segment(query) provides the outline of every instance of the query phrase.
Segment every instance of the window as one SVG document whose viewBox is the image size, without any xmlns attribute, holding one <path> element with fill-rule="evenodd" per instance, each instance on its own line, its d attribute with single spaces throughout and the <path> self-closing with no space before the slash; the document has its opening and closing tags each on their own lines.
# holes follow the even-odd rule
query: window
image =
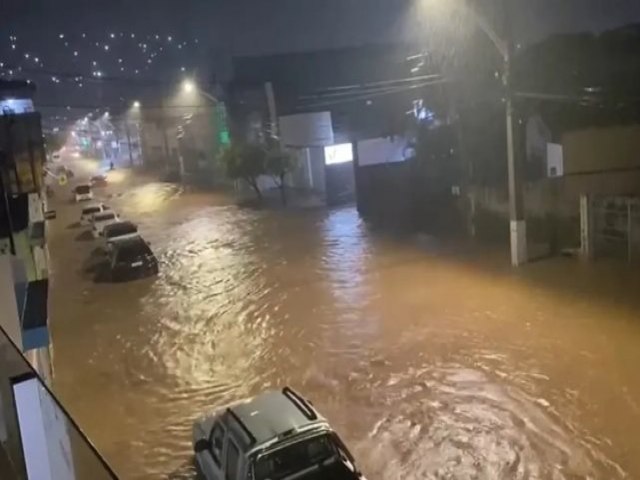
<svg viewBox="0 0 640 480">
<path fill-rule="evenodd" d="M 228 445 L 226 463 L 226 474 L 225 476 L 226 480 L 236 480 L 237 475 L 238 471 L 238 462 L 240 454 L 238 448 L 233 441 L 229 441 Z"/>
<path fill-rule="evenodd" d="M 220 423 L 216 423 L 213 428 L 210 436 L 211 452 L 214 461 L 218 467 L 222 467 L 221 466 L 222 453 L 223 449 L 225 432 L 224 429 Z"/>
<path fill-rule="evenodd" d="M 258 458 L 254 466 L 255 478 L 258 480 L 280 480 L 301 471 L 319 464 L 330 457 L 335 456 L 336 452 L 335 446 L 328 435 L 320 435 L 285 447 L 266 454 Z"/>
<path fill-rule="evenodd" d="M 115 214 L 112 212 L 108 212 L 110 213 L 105 213 L 97 215 L 94 216 L 94 220 L 97 222 L 107 221 L 115 219 Z"/>
<path fill-rule="evenodd" d="M 86 185 L 80 185 L 76 187 L 76 193 L 79 194 L 89 194 L 91 191 L 90 186 Z"/>
<path fill-rule="evenodd" d="M 109 238 L 138 233 L 137 232 L 137 228 L 134 224 L 128 223 L 120 223 L 116 224 L 113 224 L 105 227 L 105 237 Z"/>
<path fill-rule="evenodd" d="M 142 239 L 135 242 L 130 242 L 120 245 L 117 254 L 117 263 L 125 262 L 132 262 L 140 260 L 148 256 L 152 255 L 152 253 L 148 246 Z"/>
</svg>

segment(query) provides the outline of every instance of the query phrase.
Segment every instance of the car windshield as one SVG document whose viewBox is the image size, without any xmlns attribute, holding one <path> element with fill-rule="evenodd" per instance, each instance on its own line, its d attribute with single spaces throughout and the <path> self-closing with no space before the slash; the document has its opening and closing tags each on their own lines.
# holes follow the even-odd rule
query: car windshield
<svg viewBox="0 0 640 480">
<path fill-rule="evenodd" d="M 111 238 L 126 235 L 133 234 L 137 233 L 137 228 L 134 224 L 128 223 L 122 223 L 120 224 L 115 224 L 108 227 L 105 231 L 105 235 L 107 238 Z"/>
<path fill-rule="evenodd" d="M 98 222 L 106 221 L 115 219 L 115 213 L 111 212 L 105 212 L 107 213 L 103 213 L 95 215 L 94 218 L 95 221 Z"/>
<path fill-rule="evenodd" d="M 82 214 L 85 215 L 90 215 L 101 211 L 101 207 L 97 206 L 91 206 L 93 207 L 88 207 L 82 210 Z"/>
<path fill-rule="evenodd" d="M 329 435 L 321 435 L 279 449 L 259 457 L 254 464 L 254 476 L 255 480 L 280 480 L 301 471 L 319 464 L 332 456 L 336 455 L 336 449 Z"/>
<path fill-rule="evenodd" d="M 119 247 L 117 251 L 116 258 L 116 262 L 130 262 L 135 261 L 145 256 L 153 254 L 145 242 L 141 241 L 137 242 L 128 243 Z"/>
<path fill-rule="evenodd" d="M 86 185 L 80 185 L 76 187 L 76 193 L 79 194 L 87 194 L 91 192 L 90 186 Z"/>
</svg>

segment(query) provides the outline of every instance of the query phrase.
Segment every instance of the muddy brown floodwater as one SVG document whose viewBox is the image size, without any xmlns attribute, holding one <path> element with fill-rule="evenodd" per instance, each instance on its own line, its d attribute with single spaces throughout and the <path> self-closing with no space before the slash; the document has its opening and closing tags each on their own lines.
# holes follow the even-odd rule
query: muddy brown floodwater
<svg viewBox="0 0 640 480">
<path fill-rule="evenodd" d="M 640 286 L 631 267 L 607 264 L 585 265 L 569 258 L 542 262 L 514 271 L 507 266 L 505 253 L 471 253 L 463 246 L 445 245 L 427 237 L 390 235 L 371 231 L 352 208 L 324 211 L 280 212 L 240 209 L 213 195 L 185 193 L 170 184 L 122 182 L 107 189 L 115 208 L 137 223 L 162 262 L 158 278 L 122 284 L 95 284 L 84 268 L 94 246 L 73 224 L 79 215 L 78 206 L 58 202 L 58 217 L 49 233 L 52 264 L 51 314 L 56 392 L 122 478 L 191 478 L 190 430 L 193 418 L 218 406 L 290 383 L 311 399 L 344 436 L 369 479 L 607 479 L 640 478 Z"/>
</svg>

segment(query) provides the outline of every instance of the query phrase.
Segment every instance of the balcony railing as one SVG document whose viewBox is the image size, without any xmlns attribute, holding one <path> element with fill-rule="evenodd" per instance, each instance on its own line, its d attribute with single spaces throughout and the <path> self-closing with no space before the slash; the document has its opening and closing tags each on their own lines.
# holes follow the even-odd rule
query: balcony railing
<svg viewBox="0 0 640 480">
<path fill-rule="evenodd" d="M 0 326 L 0 479 L 49 480 L 72 480 L 91 479 L 102 480 L 119 478 L 25 358 Z"/>
</svg>

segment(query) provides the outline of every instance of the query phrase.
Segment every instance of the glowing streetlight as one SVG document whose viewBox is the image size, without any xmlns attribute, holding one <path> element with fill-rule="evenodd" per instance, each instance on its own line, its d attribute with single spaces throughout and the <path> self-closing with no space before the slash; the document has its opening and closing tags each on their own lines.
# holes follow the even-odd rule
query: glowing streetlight
<svg viewBox="0 0 640 480">
<path fill-rule="evenodd" d="M 196 92 L 200 95 L 206 98 L 212 102 L 217 104 L 218 100 L 214 96 L 207 92 L 199 88 L 193 80 L 189 79 L 185 79 L 182 83 L 182 89 L 184 93 L 191 94 Z"/>
<path fill-rule="evenodd" d="M 182 85 L 183 91 L 187 93 L 191 93 L 195 91 L 196 90 L 196 86 L 194 82 L 191 80 L 187 79 L 183 81 Z"/>
<path fill-rule="evenodd" d="M 134 101 L 132 105 L 134 107 L 132 108 L 139 109 L 141 105 L 141 104 L 138 100 Z"/>
</svg>

